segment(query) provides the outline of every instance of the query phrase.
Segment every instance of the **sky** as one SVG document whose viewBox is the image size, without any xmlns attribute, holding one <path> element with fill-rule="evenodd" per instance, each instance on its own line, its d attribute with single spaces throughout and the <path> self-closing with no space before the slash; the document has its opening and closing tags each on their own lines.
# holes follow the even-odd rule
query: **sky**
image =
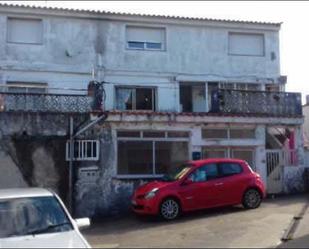
<svg viewBox="0 0 309 249">
<path fill-rule="evenodd" d="M 309 80 L 307 72 L 309 72 L 309 63 L 306 62 L 309 60 L 309 2 L 301 1 L 204 1 L 0 1 L 6 3 L 23 4 L 50 7 L 61 7 L 79 9 L 104 10 L 107 11 L 143 14 L 175 15 L 179 16 L 227 19 L 273 22 L 282 22 L 280 33 L 280 55 L 281 75 L 288 75 L 286 91 L 297 92 L 301 92 L 303 96 L 303 105 L 305 102 L 305 96 L 309 94 Z"/>
</svg>

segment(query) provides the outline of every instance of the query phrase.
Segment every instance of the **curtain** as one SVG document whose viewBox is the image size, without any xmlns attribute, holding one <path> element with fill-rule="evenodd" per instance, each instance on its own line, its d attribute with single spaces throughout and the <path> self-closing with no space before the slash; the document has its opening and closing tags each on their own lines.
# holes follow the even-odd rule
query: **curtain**
<svg viewBox="0 0 309 249">
<path fill-rule="evenodd" d="M 117 97 L 117 109 L 120 110 L 132 110 L 132 104 L 133 90 L 135 89 L 122 88 L 121 89 L 117 89 L 116 95 Z"/>
</svg>

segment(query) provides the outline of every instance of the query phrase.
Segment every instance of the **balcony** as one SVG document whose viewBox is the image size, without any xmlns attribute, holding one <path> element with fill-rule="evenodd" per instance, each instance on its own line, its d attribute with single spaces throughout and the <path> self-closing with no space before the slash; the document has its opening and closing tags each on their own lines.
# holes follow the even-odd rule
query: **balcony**
<svg viewBox="0 0 309 249">
<path fill-rule="evenodd" d="M 302 116 L 301 93 L 277 92 L 251 91 L 230 90 L 226 90 L 220 89 L 219 90 L 213 91 L 211 97 L 211 105 L 210 112 L 214 113 L 237 114 L 250 114 L 259 116 L 261 115 L 277 117 L 291 117 Z"/>
<path fill-rule="evenodd" d="M 67 94 L 52 93 L 41 92 L 37 93 L 29 92 L 16 92 L 0 91 L 0 112 L 16 112 L 39 113 L 74 113 L 78 114 L 93 112 L 101 112 L 102 110 L 101 102 L 96 100 L 98 99 L 93 96 L 88 96 L 85 89 L 82 94 L 66 90 Z M 61 90 L 62 93 L 66 91 Z"/>
</svg>

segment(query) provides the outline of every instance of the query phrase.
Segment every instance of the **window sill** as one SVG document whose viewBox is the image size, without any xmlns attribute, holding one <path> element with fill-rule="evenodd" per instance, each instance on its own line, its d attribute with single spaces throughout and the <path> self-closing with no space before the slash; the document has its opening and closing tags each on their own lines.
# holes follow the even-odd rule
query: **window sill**
<svg viewBox="0 0 309 249">
<path fill-rule="evenodd" d="M 45 44 L 41 43 L 37 43 L 25 42 L 19 42 L 7 41 L 7 44 L 18 45 L 33 45 L 42 46 Z"/>
<path fill-rule="evenodd" d="M 161 178 L 165 175 L 117 175 L 111 178 L 114 178 L 112 179 L 127 180 L 133 180 L 150 179 L 156 179 Z"/>
<path fill-rule="evenodd" d="M 129 51 L 138 51 L 153 52 L 167 52 L 167 50 L 165 49 L 148 49 L 134 48 L 127 48 L 124 50 Z"/>
</svg>

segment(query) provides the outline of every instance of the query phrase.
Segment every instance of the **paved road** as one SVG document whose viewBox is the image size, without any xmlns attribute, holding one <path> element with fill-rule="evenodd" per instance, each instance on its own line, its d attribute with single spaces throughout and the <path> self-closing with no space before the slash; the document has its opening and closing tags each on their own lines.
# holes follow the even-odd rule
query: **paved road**
<svg viewBox="0 0 309 249">
<path fill-rule="evenodd" d="M 130 217 L 119 219 L 107 220 L 96 223 L 90 228 L 83 232 L 87 239 L 93 247 L 160 247 L 164 248 L 173 247 L 244 247 L 275 247 L 280 244 L 280 240 L 284 232 L 288 227 L 294 215 L 298 214 L 303 207 L 308 202 L 307 196 L 290 196 L 266 200 L 259 209 L 253 210 L 245 210 L 241 207 L 234 207 L 212 210 L 202 211 L 195 213 L 188 214 L 176 221 L 172 222 L 166 222 L 155 219 Z"/>
</svg>

